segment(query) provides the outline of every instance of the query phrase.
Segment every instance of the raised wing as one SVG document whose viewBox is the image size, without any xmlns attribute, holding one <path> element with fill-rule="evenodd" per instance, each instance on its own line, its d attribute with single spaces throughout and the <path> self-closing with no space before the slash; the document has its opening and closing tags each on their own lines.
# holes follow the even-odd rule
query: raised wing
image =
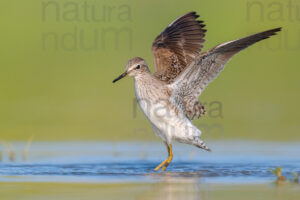
<svg viewBox="0 0 300 200">
<path fill-rule="evenodd" d="M 152 52 L 154 57 L 155 67 L 155 71 L 154 75 L 161 80 L 170 83 L 175 79 L 178 75 L 184 69 L 199 55 L 203 47 L 205 32 L 203 21 L 199 21 L 196 19 L 200 16 L 194 12 L 190 12 L 173 21 L 159 36 L 157 36 L 152 45 Z"/>
<path fill-rule="evenodd" d="M 196 116 L 200 117 L 201 111 L 201 105 L 198 101 L 198 98 L 209 82 L 215 79 L 225 65 L 232 57 L 234 55 L 240 51 L 257 42 L 268 38 L 281 30 L 281 28 L 276 28 L 249 36 L 244 38 L 224 43 L 217 46 L 206 52 L 201 55 L 184 70 L 174 81 L 170 86 L 173 88 L 173 98 L 180 102 L 188 117 L 192 119 Z"/>
</svg>

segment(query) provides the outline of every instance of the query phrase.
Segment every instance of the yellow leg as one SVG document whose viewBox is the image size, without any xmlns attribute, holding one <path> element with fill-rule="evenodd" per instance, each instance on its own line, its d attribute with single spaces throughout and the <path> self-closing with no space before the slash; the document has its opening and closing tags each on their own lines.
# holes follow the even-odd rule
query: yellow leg
<svg viewBox="0 0 300 200">
<path fill-rule="evenodd" d="M 171 143 L 169 147 L 168 145 L 165 141 L 164 143 L 166 145 L 168 152 L 168 158 L 165 160 L 154 169 L 156 171 L 158 170 L 163 166 L 162 170 L 164 171 L 170 163 L 171 162 L 173 157 L 172 149 L 172 145 Z"/>
<path fill-rule="evenodd" d="M 162 167 L 163 172 L 168 166 L 171 162 L 173 158 L 172 148 L 172 144 L 170 144 L 169 151 L 168 150 L 169 155 L 167 159 L 167 162 L 165 163 L 163 169 Z"/>
</svg>

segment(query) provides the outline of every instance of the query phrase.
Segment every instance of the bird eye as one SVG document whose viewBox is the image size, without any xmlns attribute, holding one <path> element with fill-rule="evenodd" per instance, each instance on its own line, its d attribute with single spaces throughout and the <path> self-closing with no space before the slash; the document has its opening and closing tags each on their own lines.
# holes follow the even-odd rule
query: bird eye
<svg viewBox="0 0 300 200">
<path fill-rule="evenodd" d="M 137 64 L 136 69 L 140 69 L 140 65 L 138 65 Z"/>
</svg>

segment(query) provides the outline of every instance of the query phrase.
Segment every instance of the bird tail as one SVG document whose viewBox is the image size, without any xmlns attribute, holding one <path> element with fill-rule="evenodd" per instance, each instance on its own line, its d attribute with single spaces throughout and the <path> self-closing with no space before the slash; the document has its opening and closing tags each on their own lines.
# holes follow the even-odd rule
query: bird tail
<svg viewBox="0 0 300 200">
<path fill-rule="evenodd" d="M 194 145 L 199 148 L 203 149 L 207 151 L 211 151 L 211 149 L 204 143 L 205 142 L 201 140 L 200 137 L 196 137 L 194 140 Z"/>
</svg>

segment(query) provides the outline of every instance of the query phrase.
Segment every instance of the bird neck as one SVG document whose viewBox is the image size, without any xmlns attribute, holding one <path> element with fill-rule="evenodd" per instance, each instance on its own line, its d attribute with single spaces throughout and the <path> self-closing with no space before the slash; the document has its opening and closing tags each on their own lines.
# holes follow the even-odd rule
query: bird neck
<svg viewBox="0 0 300 200">
<path fill-rule="evenodd" d="M 134 77 L 135 82 L 138 82 L 136 83 L 141 82 L 141 83 L 143 82 L 144 84 L 152 82 L 155 78 L 150 72 L 151 71 L 143 71 L 143 72 L 139 74 Z"/>
</svg>

